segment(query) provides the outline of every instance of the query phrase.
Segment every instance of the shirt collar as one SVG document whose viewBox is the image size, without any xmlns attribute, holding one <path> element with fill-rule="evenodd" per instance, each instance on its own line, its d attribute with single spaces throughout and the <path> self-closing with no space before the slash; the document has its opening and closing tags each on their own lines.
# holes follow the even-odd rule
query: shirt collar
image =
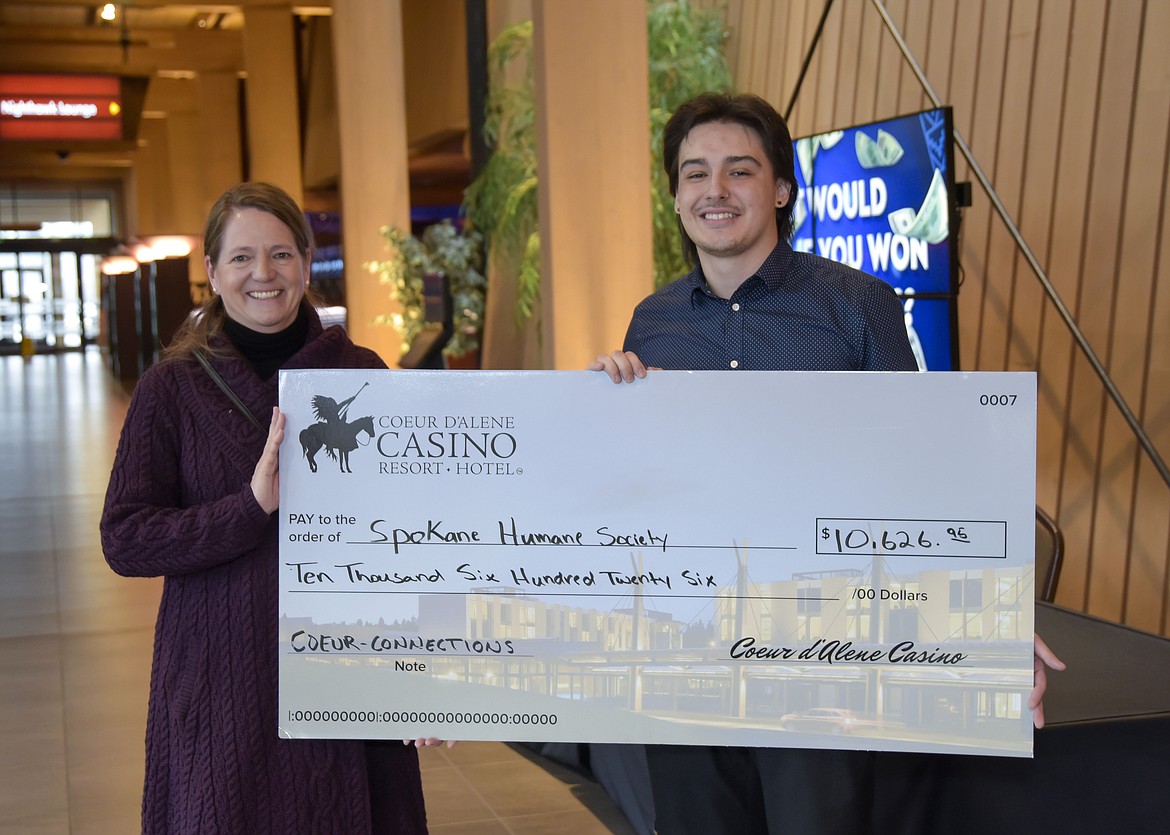
<svg viewBox="0 0 1170 835">
<path fill-rule="evenodd" d="M 754 275 L 747 278 L 759 277 L 769 291 L 775 291 L 781 286 L 788 271 L 793 252 L 789 243 L 781 239 Z M 709 288 L 703 275 L 701 265 L 697 265 L 684 279 L 691 289 L 690 296 L 692 306 L 696 303 L 696 293 L 715 297 Z"/>
</svg>

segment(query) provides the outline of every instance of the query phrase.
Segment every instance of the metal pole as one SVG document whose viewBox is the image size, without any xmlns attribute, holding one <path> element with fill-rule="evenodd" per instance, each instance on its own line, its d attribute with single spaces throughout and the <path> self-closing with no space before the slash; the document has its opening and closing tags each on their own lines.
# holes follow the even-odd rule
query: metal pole
<svg viewBox="0 0 1170 835">
<path fill-rule="evenodd" d="M 1149 437 L 1129 407 L 1044 271 L 960 134 L 956 129 L 953 134 L 955 143 L 962 153 L 975 177 L 983 188 L 1028 263 L 1072 335 L 1134 433 L 1137 439 L 1168 486 L 1170 486 L 1170 471 Z M 935 107 L 942 107 L 941 103 L 886 10 L 882 0 L 871 0 L 909 65 Z"/>
<path fill-rule="evenodd" d="M 833 4 L 833 0 L 826 0 L 825 6 L 800 70 L 794 89 L 787 106 L 784 115 L 785 123 L 789 120 L 816 48 L 819 43 L 827 18 Z"/>
</svg>

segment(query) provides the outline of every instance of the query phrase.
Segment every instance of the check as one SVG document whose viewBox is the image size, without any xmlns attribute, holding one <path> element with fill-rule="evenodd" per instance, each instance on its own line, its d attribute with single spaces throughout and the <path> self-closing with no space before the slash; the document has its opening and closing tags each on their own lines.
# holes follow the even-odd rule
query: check
<svg viewBox="0 0 1170 835">
<path fill-rule="evenodd" d="M 343 371 L 280 372 L 280 403 L 288 422 L 280 462 L 280 733 L 289 737 L 628 742 L 877 749 L 1030 756 L 1033 621 L 1036 385 L 1033 373 L 657 372 L 623 386 L 592 372 Z"/>
</svg>

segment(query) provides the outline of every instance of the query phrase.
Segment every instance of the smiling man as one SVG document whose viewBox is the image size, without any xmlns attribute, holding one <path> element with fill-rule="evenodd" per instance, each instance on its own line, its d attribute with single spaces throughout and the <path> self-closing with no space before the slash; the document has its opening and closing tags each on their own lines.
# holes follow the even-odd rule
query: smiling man
<svg viewBox="0 0 1170 835">
<path fill-rule="evenodd" d="M 644 375 L 646 367 L 698 370 L 917 370 L 906 333 L 902 306 L 890 286 L 879 279 L 809 253 L 794 252 L 789 245 L 793 208 L 800 197 L 795 179 L 793 144 L 785 122 L 769 103 L 753 95 L 704 94 L 680 106 L 664 130 L 664 161 L 682 233 L 683 250 L 696 269 L 643 301 L 634 312 L 623 349 L 601 357 L 590 367 L 607 371 L 616 382 Z"/>
<path fill-rule="evenodd" d="M 705 93 L 679 106 L 664 129 L 663 158 L 681 229 L 683 250 L 695 269 L 641 302 L 635 310 L 622 349 L 599 357 L 588 368 L 608 373 L 616 384 L 646 377 L 647 370 L 917 371 L 900 302 L 887 283 L 841 264 L 790 248 L 793 209 L 801 195 L 795 180 L 793 143 L 784 119 L 758 96 Z M 858 835 L 872 831 L 874 754 L 853 751 L 650 745 L 647 749 L 658 834 L 835 833 Z M 755 437 L 727 438 L 719 426 L 696 426 L 694 455 L 720 456 L 729 465 L 784 426 L 760 426 Z M 1038 727 L 1043 725 L 1044 664 L 1064 668 L 1041 641 L 1036 641 L 1035 688 L 1029 701 Z M 786 500 L 779 487 L 774 500 Z"/>
</svg>

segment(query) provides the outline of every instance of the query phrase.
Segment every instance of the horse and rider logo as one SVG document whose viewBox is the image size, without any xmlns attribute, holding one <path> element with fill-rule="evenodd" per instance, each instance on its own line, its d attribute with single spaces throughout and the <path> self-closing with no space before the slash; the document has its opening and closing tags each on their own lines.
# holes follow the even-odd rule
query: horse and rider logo
<svg viewBox="0 0 1170 835">
<path fill-rule="evenodd" d="M 342 473 L 352 473 L 349 464 L 349 454 L 360 446 L 358 435 L 365 432 L 372 441 L 375 435 L 373 416 L 365 416 L 350 422 L 346 420 L 348 408 L 353 401 L 369 383 L 364 383 L 357 393 L 339 404 L 333 398 L 322 395 L 314 395 L 311 402 L 317 422 L 302 430 L 299 437 L 303 452 L 313 473 L 317 472 L 316 454 L 323 448 L 331 459 L 336 460 Z"/>
</svg>

